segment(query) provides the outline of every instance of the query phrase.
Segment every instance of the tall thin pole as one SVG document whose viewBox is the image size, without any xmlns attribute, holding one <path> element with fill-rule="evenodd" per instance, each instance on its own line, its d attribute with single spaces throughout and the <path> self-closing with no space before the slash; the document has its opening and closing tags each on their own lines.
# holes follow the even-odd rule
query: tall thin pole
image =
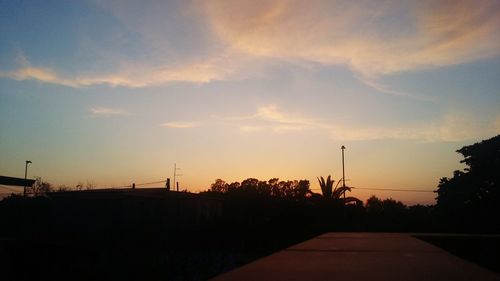
<svg viewBox="0 0 500 281">
<path fill-rule="evenodd" d="M 33 162 L 30 162 L 32 161 L 26 160 L 25 163 L 25 181 L 27 178 L 27 174 L 28 164 Z M 27 186 L 25 184 L 23 192 L 23 196 L 26 197 L 26 190 Z"/>
<path fill-rule="evenodd" d="M 345 174 L 344 157 L 344 153 L 345 147 L 343 144 L 341 148 L 342 150 L 342 162 L 343 178 L 342 176 L 344 190 L 343 194 L 344 196 L 344 200 L 345 198 Z"/>
</svg>

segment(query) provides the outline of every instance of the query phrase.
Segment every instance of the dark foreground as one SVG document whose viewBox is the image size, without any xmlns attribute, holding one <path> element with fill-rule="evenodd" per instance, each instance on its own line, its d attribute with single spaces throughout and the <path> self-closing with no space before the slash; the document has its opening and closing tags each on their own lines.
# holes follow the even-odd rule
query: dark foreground
<svg viewBox="0 0 500 281">
<path fill-rule="evenodd" d="M 213 280 L 312 280 L 407 280 L 411 281 L 424 280 L 452 280 L 456 281 L 465 280 L 500 280 L 500 275 L 454 256 L 443 250 L 407 234 L 385 233 L 327 233 L 274 254 L 217 277 Z"/>
<path fill-rule="evenodd" d="M 13 198 L 0 202 L 0 280 L 205 280 L 244 264 L 320 234 L 322 230 L 315 226 L 314 213 L 288 206 L 289 202 L 270 202 L 257 208 L 252 208 L 240 202 L 233 207 L 224 206 L 225 213 L 220 212 L 220 200 L 189 194 L 167 192 L 163 190 L 119 191 L 103 191 L 59 193 L 47 198 Z M 272 206 L 273 212 L 266 206 Z"/>
<path fill-rule="evenodd" d="M 115 240 L 59 239 L 50 241 L 7 239 L 0 240 L 2 280 L 204 280 L 212 278 L 219 280 L 327 280 L 334 276 L 338 280 L 500 280 L 499 236 L 432 234 L 360 233 L 327 233 L 288 247 L 281 243 L 253 249 L 243 245 L 236 246 L 213 241 L 208 243 L 210 234 L 204 232 L 204 236 L 178 237 L 178 241 L 155 239 L 148 240 L 119 238 Z M 275 247 L 287 248 L 281 251 Z"/>
<path fill-rule="evenodd" d="M 387 208 L 387 212 L 370 212 L 369 208 L 358 205 L 337 205 L 335 201 L 319 199 L 296 200 L 258 196 L 250 197 L 236 194 L 232 197 L 223 198 L 184 193 L 168 192 L 162 189 L 142 190 L 102 190 L 51 194 L 47 197 L 27 198 L 11 198 L 0 202 L 0 280 L 207 280 L 231 270 L 327 232 L 458 232 L 432 213 L 432 207 L 404 208 Z M 428 235 L 422 238 L 456 255 L 500 272 L 500 239 L 494 235 L 486 236 L 474 235 Z M 329 249 L 313 251 L 314 255 L 329 252 Z M 330 266 L 337 268 L 344 261 L 336 261 Z M 303 263 L 314 264 L 306 258 Z M 362 239 L 356 239 L 357 243 L 364 243 Z"/>
</svg>

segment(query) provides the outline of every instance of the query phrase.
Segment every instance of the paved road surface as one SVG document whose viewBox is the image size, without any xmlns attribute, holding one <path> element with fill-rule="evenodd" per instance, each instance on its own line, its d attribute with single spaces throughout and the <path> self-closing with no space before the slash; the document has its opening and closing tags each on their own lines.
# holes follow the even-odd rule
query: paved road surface
<svg viewBox="0 0 500 281">
<path fill-rule="evenodd" d="M 450 281 L 473 280 L 500 280 L 500 275 L 487 270 L 452 255 L 439 248 L 406 234 L 386 233 L 327 233 L 241 267 L 212 279 L 217 281 L 228 280 L 249 280 L 253 281 L 262 280 L 361 280 L 371 281 L 384 280 L 403 280 L 407 281 L 420 280 L 432 281 L 437 280 Z"/>
</svg>

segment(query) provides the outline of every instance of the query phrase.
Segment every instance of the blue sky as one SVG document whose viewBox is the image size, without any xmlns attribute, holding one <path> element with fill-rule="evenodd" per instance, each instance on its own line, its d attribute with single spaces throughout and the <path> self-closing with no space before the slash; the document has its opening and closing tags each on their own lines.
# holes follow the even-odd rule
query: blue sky
<svg viewBox="0 0 500 281">
<path fill-rule="evenodd" d="M 0 175 L 24 176 L 24 160 L 33 160 L 29 175 L 38 176 L 54 184 L 76 185 L 80 181 L 93 183 L 98 186 L 118 186 L 171 178 L 174 162 L 182 168 L 181 185 L 194 192 L 206 189 L 218 177 L 232 182 L 254 177 L 264 180 L 274 177 L 285 179 L 310 179 L 313 188 L 317 188 L 316 177 L 331 174 L 338 180 L 341 176 L 340 145 L 346 145 L 347 176 L 352 186 L 434 190 L 440 178 L 461 167 L 455 149 L 500 134 L 500 6 L 497 1 L 310 1 L 149 1 L 139 3 L 135 1 L 0 1 Z M 409 203 L 433 203 L 434 193 L 397 193 L 355 190 L 352 195 L 365 199 L 371 194 L 399 199 Z"/>
</svg>

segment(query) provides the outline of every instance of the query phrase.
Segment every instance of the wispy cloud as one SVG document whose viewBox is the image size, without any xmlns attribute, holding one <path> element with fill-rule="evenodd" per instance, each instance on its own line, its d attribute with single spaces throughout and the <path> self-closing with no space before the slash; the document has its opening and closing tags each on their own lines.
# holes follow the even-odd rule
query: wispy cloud
<svg viewBox="0 0 500 281">
<path fill-rule="evenodd" d="M 25 66 L 19 69 L 11 71 L 0 71 L 0 77 L 4 77 L 16 80 L 36 80 L 47 83 L 56 84 L 72 87 L 76 87 L 79 85 L 74 81 L 62 78 L 59 74 L 50 69 L 44 68 L 40 68 L 29 66 Z"/>
<path fill-rule="evenodd" d="M 0 77 L 5 77 L 16 80 L 35 80 L 47 83 L 56 84 L 76 88 L 88 86 L 105 84 L 113 87 L 120 86 L 135 88 L 175 82 L 207 83 L 216 80 L 224 79 L 227 74 L 231 71 L 230 67 L 219 68 L 223 62 L 213 59 L 203 62 L 177 66 L 145 67 L 136 66 L 113 74 L 103 74 L 81 75 L 73 77 L 66 77 L 52 69 L 29 66 L 24 66 L 16 70 L 10 71 L 0 71 Z"/>
<path fill-rule="evenodd" d="M 93 107 L 89 109 L 94 116 L 109 116 L 124 115 L 129 114 L 124 110 L 115 108 L 103 107 Z"/>
<path fill-rule="evenodd" d="M 253 116 L 256 118 L 261 119 L 266 121 L 270 121 L 283 124 L 299 126 L 315 126 L 319 124 L 316 119 L 309 118 L 295 114 L 288 114 L 280 111 L 277 106 L 270 105 L 268 106 L 262 106 L 257 109 L 257 113 Z"/>
<path fill-rule="evenodd" d="M 284 112 L 274 105 L 267 105 L 263 106 L 259 106 L 254 114 L 246 116 L 230 116 L 224 117 L 212 115 L 213 119 L 224 122 L 241 124 L 239 128 L 241 132 L 257 132 L 265 130 L 271 130 L 275 132 L 279 132 L 300 131 L 308 129 L 323 127 L 323 124 L 317 119 L 310 118 L 297 114 Z"/>
<path fill-rule="evenodd" d="M 381 93 L 382 93 L 399 97 L 403 97 L 410 98 L 416 100 L 432 102 L 435 101 L 435 98 L 427 96 L 420 95 L 416 95 L 406 92 L 393 89 L 390 87 L 379 82 L 378 82 L 376 78 L 366 77 L 361 76 L 359 75 L 355 75 L 356 79 L 365 85 Z"/>
<path fill-rule="evenodd" d="M 324 120 L 308 117 L 282 110 L 275 105 L 258 107 L 256 113 L 249 116 L 222 118 L 217 119 L 234 125 L 243 133 L 260 133 L 264 132 L 283 133 L 288 133 L 301 132 L 305 130 L 312 130 L 322 132 L 328 137 L 341 141 L 363 141 L 388 139 L 401 140 L 408 140 L 428 142 L 447 141 L 458 141 L 474 139 L 479 136 L 484 137 L 488 137 L 498 133 L 500 116 L 495 119 L 485 122 L 472 116 L 465 116 L 464 113 L 449 113 L 444 115 L 439 119 L 429 122 L 419 122 L 397 127 L 389 127 L 382 125 L 368 127 L 362 124 L 348 123 L 339 124 L 334 121 Z"/>
<path fill-rule="evenodd" d="M 320 119 L 310 118 L 303 115 L 289 112 L 281 110 L 278 106 L 272 105 L 266 105 L 264 106 L 260 106 L 256 109 L 256 113 L 248 116 L 213 117 L 216 119 L 232 124 L 236 124 L 241 132 L 246 133 L 252 133 L 266 131 L 271 131 L 277 133 L 295 132 L 314 129 L 328 128 L 328 125 L 324 124 Z"/>
<path fill-rule="evenodd" d="M 124 29 L 140 35 L 144 55 L 137 57 L 122 55 L 113 64 L 117 68 L 105 71 L 82 71 L 72 76 L 45 66 L 31 66 L 27 59 L 18 69 L 0 70 L 0 76 L 18 80 L 33 80 L 72 87 L 83 87 L 97 85 L 132 87 L 143 87 L 174 82 L 203 83 L 219 80 L 231 80 L 258 74 L 249 64 L 264 64 L 270 60 L 295 63 L 310 62 L 328 65 L 344 65 L 352 70 L 362 82 L 383 93 L 407 96 L 413 95 L 391 89 L 377 82 L 377 77 L 390 74 L 464 63 L 500 55 L 500 2 L 495 0 L 473 1 L 397 1 L 393 0 L 375 1 L 320 0 L 308 1 L 305 13 L 303 1 L 293 0 L 265 1 L 235 0 L 216 0 L 184 3 L 187 7 L 179 10 L 179 16 L 168 18 L 168 23 L 186 29 L 186 24 L 191 23 L 189 30 L 200 36 L 187 36 L 196 38 L 193 42 L 179 37 L 176 31 L 165 30 L 165 11 L 178 11 L 166 4 L 154 4 L 139 10 L 134 2 L 118 5 L 102 3 L 122 24 Z M 179 48 L 174 51 L 170 48 L 173 40 L 183 40 L 183 44 L 200 46 L 199 55 L 188 54 Z"/>
<path fill-rule="evenodd" d="M 464 116 L 464 112 L 460 113 L 449 112 L 438 119 L 431 121 L 424 121 L 393 127 L 382 126 L 384 125 L 367 127 L 357 124 L 352 124 L 348 127 L 344 126 L 331 125 L 329 134 L 332 139 L 358 141 L 391 139 L 396 140 L 409 140 L 425 142 L 462 141 L 471 140 L 480 137 L 490 137 L 498 133 L 493 120 L 486 121 L 478 119 L 474 116 Z"/>
<path fill-rule="evenodd" d="M 500 42 L 495 35 L 500 31 L 500 9 L 498 1 L 428 1 L 411 3 L 399 1 L 309 1 L 306 14 L 303 9 L 303 3 L 299 1 L 242 1 L 222 0 L 209 2 L 206 7 L 215 31 L 220 38 L 236 49 L 248 54 L 292 60 L 305 60 L 328 64 L 343 64 L 350 65 L 354 71 L 364 76 L 373 76 L 436 66 L 458 64 L 500 54 Z"/>
<path fill-rule="evenodd" d="M 171 122 L 167 122 L 160 125 L 160 126 L 165 127 L 180 129 L 182 129 L 198 127 L 200 126 L 200 123 L 196 122 L 178 121 L 173 121 Z"/>
</svg>

